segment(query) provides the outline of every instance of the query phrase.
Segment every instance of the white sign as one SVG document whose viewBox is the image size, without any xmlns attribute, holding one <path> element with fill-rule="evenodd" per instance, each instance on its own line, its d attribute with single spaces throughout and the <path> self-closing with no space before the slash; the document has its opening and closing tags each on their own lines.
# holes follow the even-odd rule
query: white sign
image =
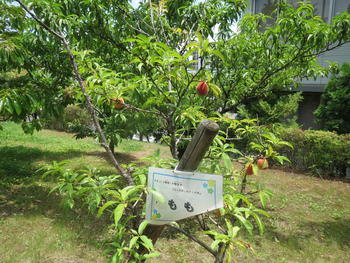
<svg viewBox="0 0 350 263">
<path fill-rule="evenodd" d="M 155 190 L 158 194 L 154 194 L 150 193 L 147 197 L 146 206 L 146 219 L 152 224 L 161 225 L 221 208 L 223 207 L 223 199 L 222 190 L 223 180 L 222 176 L 209 174 L 185 172 L 159 168 L 150 167 L 148 177 L 148 187 Z M 156 196 L 160 194 L 162 198 Z"/>
</svg>

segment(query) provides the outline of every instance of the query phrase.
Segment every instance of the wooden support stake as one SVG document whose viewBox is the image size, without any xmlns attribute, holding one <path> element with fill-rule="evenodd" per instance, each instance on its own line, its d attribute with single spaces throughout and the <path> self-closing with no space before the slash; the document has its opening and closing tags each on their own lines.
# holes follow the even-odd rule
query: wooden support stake
<svg viewBox="0 0 350 263">
<path fill-rule="evenodd" d="M 191 141 L 188 145 L 176 169 L 180 171 L 187 171 L 191 172 L 197 169 L 206 152 L 214 139 L 219 130 L 219 126 L 213 121 L 206 119 L 201 122 L 194 135 Z"/>
<path fill-rule="evenodd" d="M 219 126 L 213 121 L 206 119 L 201 122 L 194 135 L 191 141 L 187 147 L 176 169 L 179 171 L 187 171 L 191 172 L 196 170 L 198 167 L 205 154 L 219 130 Z M 143 234 L 152 240 L 153 244 L 155 244 L 163 230 L 166 225 L 148 225 L 145 230 Z M 140 253 L 146 253 L 145 248 Z"/>
</svg>

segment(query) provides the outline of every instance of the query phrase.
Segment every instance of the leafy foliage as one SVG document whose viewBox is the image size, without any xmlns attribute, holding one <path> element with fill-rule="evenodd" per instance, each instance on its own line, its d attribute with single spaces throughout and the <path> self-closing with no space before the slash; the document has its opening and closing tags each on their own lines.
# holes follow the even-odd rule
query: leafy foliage
<svg viewBox="0 0 350 263">
<path fill-rule="evenodd" d="M 252 103 L 242 106 L 237 107 L 239 118 L 245 119 L 246 118 L 259 118 L 259 123 L 263 125 L 265 124 L 278 123 L 287 123 L 292 120 L 295 115 L 297 111 L 299 106 L 299 102 L 302 100 L 302 96 L 300 92 L 297 92 L 293 94 L 285 95 L 281 95 L 285 93 L 276 92 L 270 95 L 267 99 L 259 99 L 256 103 Z"/>
<path fill-rule="evenodd" d="M 282 144 L 282 147 L 278 147 L 279 151 L 285 154 L 290 160 L 293 168 L 310 170 L 314 174 L 319 176 L 324 175 L 333 176 L 345 176 L 346 167 L 349 167 L 350 145 L 350 137 L 347 135 L 338 135 L 332 132 L 308 130 L 304 131 L 294 128 L 287 129 L 283 128 L 278 132 L 280 137 L 289 142 L 294 146 L 294 150 L 286 149 Z"/>
<path fill-rule="evenodd" d="M 322 126 L 325 130 L 335 131 L 341 134 L 350 133 L 350 68 L 350 64 L 344 64 L 340 69 L 339 73 L 332 76 L 331 80 L 329 81 L 321 98 L 321 103 L 315 113 L 317 120 Z"/>
<path fill-rule="evenodd" d="M 146 176 L 148 172 L 148 166 L 140 166 L 132 163 L 125 165 L 126 169 L 132 173 L 136 185 L 122 187 L 119 175 L 103 176 L 99 175 L 99 171 L 95 169 L 88 169 L 76 171 L 63 168 L 64 162 L 58 163 L 54 162 L 53 164 L 42 168 L 44 178 L 50 176 L 57 179 L 57 184 L 51 191 L 58 191 L 64 198 L 64 203 L 72 209 L 76 204 L 76 200 L 82 201 L 88 208 L 92 212 L 99 216 L 104 213 L 109 215 L 112 219 L 113 233 L 114 238 L 108 251 L 112 253 L 112 262 L 139 262 L 146 258 L 158 255 L 153 250 L 152 240 L 142 234 L 147 222 L 143 221 L 144 217 L 145 193 L 152 194 L 156 199 L 163 200 L 162 196 L 154 190 L 146 187 Z M 210 148 L 210 153 L 204 161 L 200 168 L 201 171 L 224 175 L 224 208 L 220 210 L 220 215 L 205 214 L 201 216 L 203 233 L 214 239 L 210 247 L 212 253 L 216 255 L 223 253 L 228 261 L 232 259 L 235 247 L 246 249 L 251 249 L 248 243 L 240 239 L 238 233 L 244 229 L 249 233 L 253 234 L 255 224 L 260 234 L 264 232 L 264 224 L 261 217 L 270 215 L 258 206 L 264 207 L 273 194 L 261 185 L 248 178 L 244 168 L 239 171 L 234 166 L 230 154 L 234 153 L 239 155 L 238 161 L 254 163 L 255 159 L 251 156 L 243 156 L 239 151 L 235 149 L 233 144 L 226 144 L 227 136 L 225 132 L 221 132 L 221 136 L 217 137 L 214 145 Z M 289 145 L 271 134 L 264 134 L 265 144 L 258 148 L 258 143 L 254 144 L 262 155 L 278 160 L 279 156 L 272 150 L 272 146 L 281 145 Z M 174 159 L 161 159 L 159 151 L 144 160 L 150 165 L 157 167 L 174 168 L 176 163 Z M 249 199 L 249 195 L 258 195 L 259 203 L 254 204 L 254 199 Z M 225 120 L 237 126 L 237 120 Z M 150 253 L 140 253 L 142 247 Z M 253 132 L 254 126 L 248 130 L 255 135 L 259 133 Z M 209 226 L 209 222 L 215 222 L 216 227 Z M 179 225 L 174 223 L 174 228 L 179 229 Z"/>
<path fill-rule="evenodd" d="M 33 12 L 27 10 L 33 20 L 28 19 L 11 1 L 1 1 L 2 5 L 16 11 L 14 16 L 24 22 L 21 28 L 14 22 L 9 26 L 18 34 L 10 41 L 18 41 L 18 46 L 33 63 L 13 64 L 11 70 L 20 69 L 29 80 L 16 87 L 5 87 L 0 100 L 1 110 L 9 118 L 24 122 L 25 127 L 29 125 L 26 120 L 36 114 L 43 116 L 59 111 L 57 106 L 70 103 L 85 104 L 94 122 L 98 138 L 107 151 L 120 175 L 130 183 L 126 187 L 118 176 L 103 177 L 94 168 L 80 171 L 62 170 L 57 163 L 48 168 L 47 176 L 51 173 L 59 174 L 58 183 L 54 190 L 61 192 L 68 207 L 74 207 L 78 198 L 97 214 L 108 213 L 113 222 L 114 239 L 111 244 L 112 262 L 139 262 L 154 255 L 152 242 L 143 232 L 146 223 L 142 223 L 145 192 L 157 195 L 152 189 L 145 188 L 146 168 L 130 164 L 120 167 L 113 153 L 113 149 L 123 137 L 129 136 L 136 132 L 148 134 L 160 129 L 164 141 L 169 145 L 174 158 L 178 158 L 177 149 L 181 142 L 190 137 L 197 124 L 204 118 L 213 118 L 224 128 L 210 152 L 209 158 L 203 162 L 202 170 L 223 174 L 225 181 L 225 207 L 222 212 L 223 218 L 214 218 L 209 215 L 204 216 L 202 228 L 208 236 L 214 239 L 211 248 L 200 243 L 222 263 L 225 256 L 229 262 L 236 246 L 250 249 L 250 245 L 238 239 L 238 231 L 244 228 L 251 234 L 255 224 L 262 233 L 264 227 L 260 217 L 269 215 L 247 197 L 258 193 L 261 206 L 265 206 L 272 193 L 250 180 L 247 168 L 252 167 L 254 175 L 258 174 L 257 159 L 264 157 L 283 163 L 286 158 L 278 154 L 275 148 L 289 145 L 270 132 L 259 128 L 253 120 L 231 120 L 220 114 L 236 110 L 239 105 L 254 110 L 250 105 L 257 100 L 266 117 L 266 121 L 275 121 L 296 109 L 297 94 L 283 101 L 293 106 L 291 111 L 278 112 L 283 106 L 271 97 L 283 91 L 301 77 L 314 77 L 328 72 L 317 64 L 317 56 L 350 40 L 350 15 L 344 13 L 330 25 L 315 16 L 311 5 L 301 2 L 296 10 L 283 2 L 277 6 L 275 25 L 264 29 L 261 22 L 272 17 L 264 15 L 246 15 L 240 21 L 238 34 L 232 28 L 232 23 L 238 20 L 245 8 L 245 0 L 210 0 L 197 4 L 192 1 L 180 1 L 180 8 L 172 1 L 145 2 L 134 10 L 126 0 L 92 1 L 43 0 L 39 1 L 23 1 Z M 18 94 L 25 94 L 24 90 L 31 94 L 37 91 L 36 108 L 21 108 Z M 235 133 L 248 139 L 248 151 L 239 152 L 228 135 Z M 199 97 L 194 90 L 199 80 L 208 82 L 210 93 L 205 97 Z M 174 161 L 162 160 L 156 156 L 149 159 L 159 166 L 174 167 Z M 32 125 L 27 127 L 28 131 L 39 128 L 40 119 L 33 117 Z M 238 170 L 233 167 L 232 158 L 242 162 L 242 169 Z M 208 229 L 208 221 L 215 222 L 213 229 Z M 212 29 L 219 24 L 218 35 Z M 66 48 L 62 53 L 61 43 Z M 147 253 L 141 253 L 140 249 L 145 249 Z M 78 87 L 73 77 L 78 80 Z"/>
<path fill-rule="evenodd" d="M 203 117 L 213 117 L 215 112 L 236 112 L 241 108 L 241 116 L 259 118 L 261 123 L 269 123 L 283 120 L 294 112 L 299 99 L 298 95 L 287 95 L 286 91 L 301 78 L 327 74 L 327 70 L 317 64 L 317 55 L 349 41 L 349 15 L 345 13 L 334 19 L 332 24 L 325 23 L 314 14 L 312 5 L 300 2 L 296 9 L 281 1 L 269 15 L 257 15 L 247 14 L 239 21 L 237 30 L 233 30 L 232 23 L 239 19 L 246 7 L 243 0 L 227 1 L 210 0 L 197 4 L 193 1 L 152 1 L 152 6 L 146 1 L 134 9 L 125 1 L 58 1 L 44 0 L 40 1 L 25 1 L 47 26 L 58 32 L 64 32 L 73 48 L 75 56 L 79 63 L 79 69 L 86 81 L 88 93 L 92 98 L 102 126 L 112 147 L 122 139 L 135 133 L 151 135 L 156 132 L 169 144 L 173 156 L 177 158 L 177 147 Z M 22 81 L 20 85 L 10 86 L 11 90 L 26 86 L 26 91 L 36 102 L 40 110 L 34 113 L 42 116 L 62 112 L 60 105 L 86 102 L 82 95 L 74 86 L 68 59 L 55 38 L 32 21 L 25 18 L 20 8 L 9 1 L 2 1 L 5 10 L 12 10 L 1 14 L 6 20 L 6 27 L 11 29 L 10 39 L 23 53 L 23 63 L 4 63 L 12 69 L 20 68 L 28 80 Z M 144 113 L 132 113 L 128 110 L 116 111 L 112 102 L 122 96 L 127 104 L 156 113 L 153 117 L 145 117 Z M 198 98 L 194 91 L 197 81 L 208 81 L 210 92 L 206 98 Z M 23 115 L 13 120 L 31 119 L 34 110 L 23 109 Z M 5 91 L 1 98 L 15 105 L 17 101 Z M 262 22 L 272 18 L 276 22 L 265 29 Z M 10 118 L 15 110 L 8 106 L 4 113 Z M 46 103 L 54 97 L 55 103 Z M 218 34 L 213 34 L 216 24 Z M 199 65 L 199 69 L 194 69 L 193 64 Z M 46 82 L 41 81 L 45 76 Z"/>
<path fill-rule="evenodd" d="M 339 43 L 345 43 L 349 41 L 349 33 L 348 28 L 349 14 L 344 13 L 339 17 L 334 18 L 332 24 L 327 24 L 314 14 L 312 4 L 299 2 L 296 9 L 280 0 L 271 15 L 260 14 L 256 15 L 247 14 L 240 21 L 238 27 L 239 33 L 231 35 L 229 39 L 215 42 L 216 48 L 222 52 L 226 60 L 222 61 L 216 58 L 212 58 L 211 68 L 215 69 L 213 78 L 222 90 L 223 99 L 217 102 L 221 107 L 221 113 L 232 111 L 237 112 L 239 107 L 243 108 L 249 116 L 268 122 L 282 121 L 278 117 L 284 117 L 289 114 L 285 111 L 277 114 L 282 107 L 278 104 L 293 105 L 289 113 L 296 112 L 297 95 L 293 96 L 288 95 L 288 91 L 292 90 L 302 78 L 312 78 L 327 74 L 327 69 L 323 68 L 317 64 L 317 55 L 321 54 L 336 47 Z M 262 22 L 273 18 L 274 23 L 265 28 Z M 344 30 L 338 31 L 343 26 Z M 330 43 L 338 43 L 334 45 Z"/>
<path fill-rule="evenodd" d="M 99 216 L 106 212 L 113 218 L 112 223 L 114 231 L 113 234 L 114 237 L 110 244 L 110 248 L 105 252 L 112 253 L 111 262 L 139 262 L 143 259 L 158 255 L 158 253 L 152 252 L 153 248 L 152 241 L 142 234 L 146 224 L 145 222 L 140 223 L 137 230 L 132 229 L 132 225 L 139 221 L 142 211 L 134 214 L 136 206 L 138 202 L 143 202 L 140 198 L 146 191 L 145 185 L 137 185 L 120 188 L 120 176 L 116 175 L 105 176 L 101 176 L 99 171 L 94 168 L 76 171 L 62 168 L 64 162 L 58 163 L 54 162 L 53 164 L 42 168 L 44 177 L 55 177 L 58 179 L 57 184 L 50 192 L 57 191 L 64 197 L 63 204 L 71 208 L 76 207 L 76 200 L 80 200 L 86 205 L 90 211 Z M 140 246 L 144 247 L 150 252 L 143 255 L 138 254 L 137 250 Z M 122 216 L 127 213 L 129 216 Z M 131 260 L 125 260 L 129 257 Z"/>
</svg>

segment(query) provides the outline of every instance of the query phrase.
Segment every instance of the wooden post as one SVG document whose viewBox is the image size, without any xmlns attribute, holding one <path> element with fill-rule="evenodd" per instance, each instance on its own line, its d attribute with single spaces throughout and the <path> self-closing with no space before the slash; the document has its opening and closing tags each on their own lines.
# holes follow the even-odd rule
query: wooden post
<svg viewBox="0 0 350 263">
<path fill-rule="evenodd" d="M 176 169 L 180 171 L 187 171 L 191 172 L 197 169 L 201 161 L 212 142 L 219 130 L 219 126 L 213 121 L 206 119 L 201 122 L 194 135 L 191 141 L 187 147 Z M 148 225 L 145 230 L 143 234 L 152 240 L 153 244 L 155 244 L 163 230 L 166 225 Z M 143 249 L 141 253 L 147 252 Z"/>
<path fill-rule="evenodd" d="M 187 147 L 176 169 L 180 171 L 187 171 L 191 172 L 197 169 L 199 165 L 205 154 L 219 130 L 219 126 L 213 121 L 206 119 L 201 122 L 194 135 L 191 141 Z"/>
</svg>

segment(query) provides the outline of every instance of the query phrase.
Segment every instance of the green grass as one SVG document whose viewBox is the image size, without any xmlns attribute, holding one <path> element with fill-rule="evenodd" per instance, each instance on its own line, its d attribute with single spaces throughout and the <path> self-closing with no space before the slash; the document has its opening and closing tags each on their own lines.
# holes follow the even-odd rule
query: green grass
<svg viewBox="0 0 350 263">
<path fill-rule="evenodd" d="M 267 210 L 273 215 L 268 221 L 266 233 L 262 236 L 251 237 L 247 237 L 255 248 L 257 253 L 256 256 L 250 256 L 240 255 L 240 262 L 325 262 L 349 262 L 350 254 L 350 184 L 345 182 L 325 180 L 300 174 L 278 170 L 268 170 L 263 172 L 258 179 L 275 192 L 275 195 Z"/>
<path fill-rule="evenodd" d="M 0 263 L 25 262 L 42 263 L 65 262 L 106 262 L 107 258 L 101 254 L 105 247 L 106 236 L 108 232 L 104 219 L 97 219 L 81 208 L 73 211 L 62 209 L 60 196 L 53 194 L 49 195 L 50 185 L 41 181 L 35 173 L 36 169 L 53 161 L 69 160 L 68 166 L 77 169 L 87 166 L 95 166 L 107 175 L 115 172 L 102 149 L 91 139 L 75 140 L 71 134 L 46 130 L 30 135 L 25 135 L 17 124 L 6 123 L 0 133 Z M 275 192 L 275 196 L 269 204 L 267 209 L 273 216 L 267 220 L 266 232 L 262 235 L 243 236 L 255 249 L 255 255 L 237 250 L 235 262 L 277 262 L 344 263 L 350 260 L 350 184 L 345 182 L 324 180 L 282 170 L 268 169 L 255 178 Z M 155 246 L 161 252 L 161 256 L 148 262 L 173 262 L 177 263 L 194 262 L 198 263 L 213 262 L 212 258 L 201 248 L 184 237 L 167 229 Z M 164 157 L 170 157 L 168 149 L 163 146 L 135 141 L 125 141 L 116 148 L 117 158 L 123 162 L 137 161 L 160 148 Z M 196 228 L 192 228 L 191 220 L 186 220 L 186 227 L 193 232 L 199 234 Z"/>
<path fill-rule="evenodd" d="M 69 160 L 67 166 L 78 169 L 90 166 L 96 167 L 106 174 L 116 173 L 103 149 L 97 145 L 93 139 L 75 140 L 72 134 L 48 130 L 44 130 L 32 135 L 25 135 L 18 124 L 11 123 L 4 123 L 4 128 L 0 133 L 0 263 L 43 262 L 47 263 L 56 262 L 107 262 L 102 253 L 105 247 L 105 237 L 108 232 L 107 225 L 102 219 L 98 219 L 88 214 L 82 209 L 75 211 L 62 209 L 60 197 L 55 194 L 49 195 L 50 184 L 41 181 L 39 176 L 35 173 L 38 168 L 53 161 Z M 116 150 L 118 159 L 122 162 L 138 161 L 142 157 L 151 154 L 159 148 L 164 156 L 169 156 L 169 151 L 165 146 L 125 140 Z"/>
<path fill-rule="evenodd" d="M 20 127 L 16 124 L 7 122 L 4 126 L 4 130 L 0 131 L 0 178 L 8 180 L 24 179 L 22 178 L 30 176 L 41 166 L 56 161 L 69 160 L 69 167 L 78 169 L 88 166 L 93 166 L 99 169 L 106 174 L 115 172 L 114 168 L 109 164 L 108 158 L 103 149 L 92 139 L 87 139 L 75 140 L 71 134 L 49 130 L 44 130 L 34 134 L 35 135 L 24 134 Z M 168 149 L 164 146 L 136 141 L 124 140 L 116 149 L 116 154 L 118 158 L 123 164 L 132 161 L 137 161 L 142 157 L 152 154 L 155 150 L 159 148 L 164 156 L 170 157 Z M 137 152 L 142 152 L 141 155 Z"/>
</svg>

